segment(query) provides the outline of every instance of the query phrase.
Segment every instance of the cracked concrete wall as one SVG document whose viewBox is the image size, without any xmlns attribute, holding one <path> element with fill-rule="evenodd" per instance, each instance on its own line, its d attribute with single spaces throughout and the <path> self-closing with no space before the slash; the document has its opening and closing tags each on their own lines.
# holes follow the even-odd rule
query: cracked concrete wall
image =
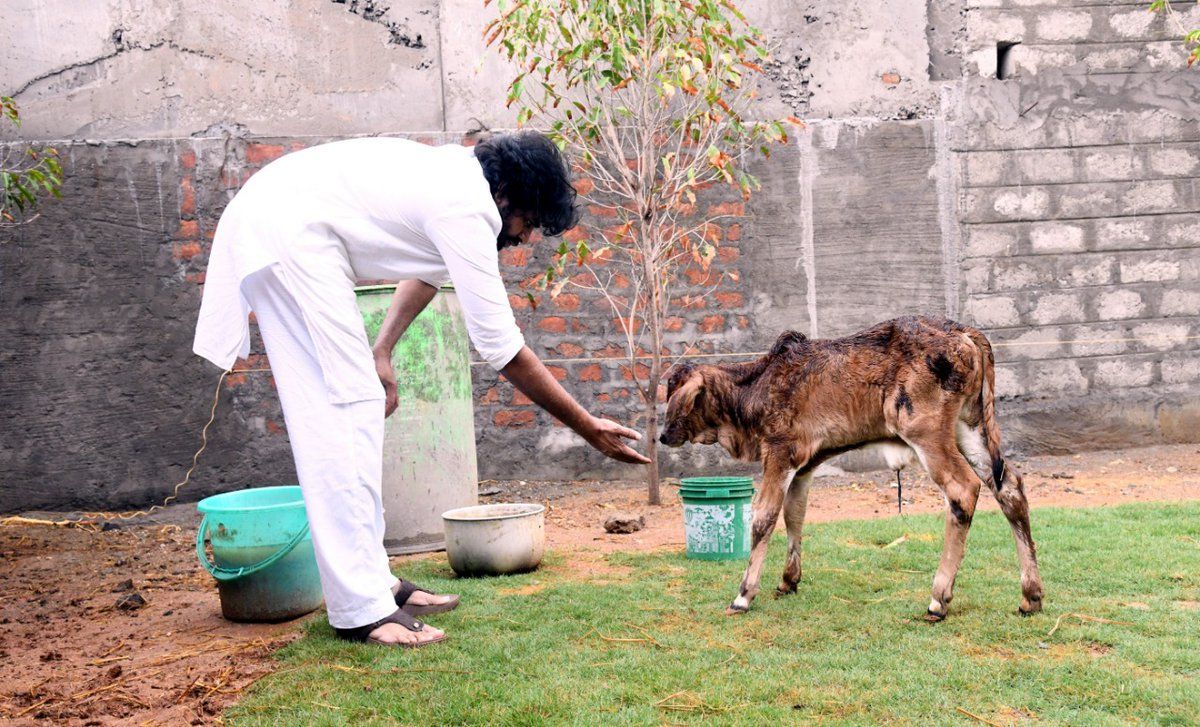
<svg viewBox="0 0 1200 727">
<path fill-rule="evenodd" d="M 511 127 L 515 111 L 504 107 L 504 81 L 515 73 L 493 50 L 482 48 L 481 32 L 496 10 L 483 8 L 481 0 L 414 0 L 402 4 L 360 0 L 308 0 L 262 4 L 184 0 L 168 3 L 134 0 L 79 3 L 74 0 L 13 0 L 0 6 L 0 24 L 13 40 L 0 50 L 2 92 L 15 95 L 25 115 L 22 139 L 180 138 L 235 125 L 260 136 L 417 132 Z M 756 112 L 760 116 L 915 118 L 932 115 L 938 91 L 930 80 L 926 0 L 874 0 L 846 5 L 817 2 L 782 5 L 771 0 L 750 0 L 743 5 L 750 20 L 763 30 L 775 52 Z"/>
<path fill-rule="evenodd" d="M 1200 74 L 1182 72 L 1184 55 L 1155 17 L 1118 2 L 1018 0 L 873 0 L 851 5 L 749 1 L 746 12 L 771 38 L 775 51 L 755 114 L 805 116 L 810 126 L 754 169 L 765 189 L 746 203 L 717 190 L 703 200 L 734 215 L 717 231 L 720 265 L 740 278 L 679 307 L 670 340 L 694 339 L 703 354 L 764 350 L 782 329 L 836 336 L 905 312 L 946 313 L 981 327 L 996 343 L 999 404 L 1007 447 L 1027 453 L 1198 439 L 1200 430 L 1200 230 L 1194 220 L 1200 209 Z M 68 173 L 64 196 L 32 226 L 0 232 L 0 398 L 8 422 L 0 430 L 0 511 L 47 506 L 124 506 L 161 500 L 189 465 L 217 373 L 188 352 L 212 232 L 223 206 L 255 169 L 284 153 L 326 139 L 365 133 L 398 133 L 429 142 L 454 142 L 469 129 L 510 125 L 502 100 L 507 68 L 478 38 L 490 15 L 477 0 L 422 0 L 389 7 L 371 0 L 304 0 L 260 6 L 192 2 L 15 0 L 0 7 L 0 21 L 16 41 L 0 49 L 0 77 L 24 111 L 23 140 L 62 139 Z M 602 302 L 580 295 L 530 308 L 522 293 L 549 258 L 546 247 L 507 252 L 501 261 L 526 338 L 570 390 L 600 413 L 637 425 L 637 397 L 613 352 L 614 324 Z M 480 475 L 498 478 L 637 476 L 596 456 L 485 367 L 474 367 Z M 268 371 L 230 379 L 189 498 L 238 487 L 293 481 L 294 473 Z M 749 471 L 708 446 L 663 454 L 667 473 Z M 1008 47 L 1008 80 L 997 80 L 998 44 Z M 687 270 L 687 290 L 706 289 L 704 271 Z M 250 368 L 266 366 L 256 341 Z"/>
<path fill-rule="evenodd" d="M 24 112 L 23 139 L 165 138 L 191 136 L 219 124 L 238 124 L 254 135 L 348 134 L 407 129 L 442 129 L 437 0 L 410 1 L 379 15 L 378 3 L 322 0 L 285 3 L 243 3 L 184 0 L 167 3 L 137 0 L 80 3 L 73 0 L 17 0 L 0 5 L 0 23 L 11 40 L 0 49 L 3 92 L 14 96 Z"/>
</svg>

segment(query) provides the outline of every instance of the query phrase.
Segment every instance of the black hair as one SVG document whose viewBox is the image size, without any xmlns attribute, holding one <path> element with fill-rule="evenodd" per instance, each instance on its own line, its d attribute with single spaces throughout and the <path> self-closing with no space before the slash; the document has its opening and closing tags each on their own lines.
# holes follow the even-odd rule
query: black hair
<svg viewBox="0 0 1200 727">
<path fill-rule="evenodd" d="M 548 236 L 559 235 L 578 224 L 580 213 L 575 203 L 576 191 L 569 179 L 570 174 L 566 161 L 554 143 L 543 134 L 530 130 L 512 133 L 496 134 L 479 142 L 473 149 L 494 196 L 506 199 L 509 208 L 530 215 L 530 222 Z"/>
</svg>

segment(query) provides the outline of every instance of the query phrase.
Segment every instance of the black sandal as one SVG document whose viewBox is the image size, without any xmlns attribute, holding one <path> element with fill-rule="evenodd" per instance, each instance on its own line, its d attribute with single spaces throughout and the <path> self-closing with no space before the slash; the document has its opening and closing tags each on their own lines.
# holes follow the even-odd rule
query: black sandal
<svg viewBox="0 0 1200 727">
<path fill-rule="evenodd" d="M 395 595 L 395 603 L 406 613 L 412 616 L 441 613 L 454 610 L 459 604 L 459 595 L 447 594 L 452 599 L 442 604 L 420 605 L 408 603 L 413 593 L 418 591 L 434 595 L 438 595 L 411 582 L 400 578 L 400 588 Z"/>
<path fill-rule="evenodd" d="M 419 632 L 423 630 L 425 624 L 399 609 L 390 615 L 374 623 L 359 627 L 342 629 L 334 627 L 335 635 L 344 640 L 365 643 L 373 643 L 388 646 L 394 646 L 404 648 L 418 648 L 442 641 L 447 638 L 446 634 L 426 641 L 409 643 L 389 643 L 370 637 L 371 633 L 384 624 L 393 623 L 403 626 L 413 632 Z"/>
</svg>

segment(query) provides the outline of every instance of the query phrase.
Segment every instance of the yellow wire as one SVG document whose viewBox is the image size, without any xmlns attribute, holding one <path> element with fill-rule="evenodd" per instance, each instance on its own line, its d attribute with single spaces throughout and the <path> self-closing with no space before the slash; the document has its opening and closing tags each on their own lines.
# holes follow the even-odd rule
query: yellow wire
<svg viewBox="0 0 1200 727">
<path fill-rule="evenodd" d="M 214 421 L 221 388 L 226 377 L 233 370 L 226 370 L 219 377 L 213 397 L 209 419 L 202 429 L 201 438 L 201 446 L 194 454 L 191 465 L 180 482 L 175 484 L 171 495 L 164 499 L 161 504 L 153 506 L 146 510 L 117 513 L 91 512 L 82 513 L 83 517 L 88 518 L 108 520 L 119 519 L 124 520 L 148 514 L 164 508 L 172 501 L 177 498 L 180 490 L 189 483 L 190 478 L 198 463 L 198 459 L 207 446 L 207 432 Z"/>
</svg>

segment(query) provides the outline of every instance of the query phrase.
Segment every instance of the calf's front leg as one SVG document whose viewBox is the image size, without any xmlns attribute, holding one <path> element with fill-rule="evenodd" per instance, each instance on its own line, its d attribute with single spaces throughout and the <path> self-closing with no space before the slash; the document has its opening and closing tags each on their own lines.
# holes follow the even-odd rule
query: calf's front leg
<svg viewBox="0 0 1200 727">
<path fill-rule="evenodd" d="M 762 484 L 754 499 L 751 550 L 749 562 L 737 595 L 726 611 L 727 616 L 746 612 L 759 590 L 760 578 L 771 535 L 776 525 L 788 486 L 796 470 L 775 458 L 767 457 L 764 461 L 764 474 Z"/>
</svg>

